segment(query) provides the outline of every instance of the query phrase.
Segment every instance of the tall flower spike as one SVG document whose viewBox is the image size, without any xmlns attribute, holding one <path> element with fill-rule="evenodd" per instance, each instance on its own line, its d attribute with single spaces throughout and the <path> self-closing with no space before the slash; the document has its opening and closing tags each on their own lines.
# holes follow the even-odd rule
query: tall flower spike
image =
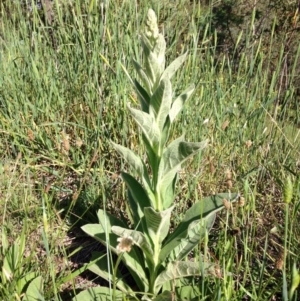
<svg viewBox="0 0 300 301">
<path fill-rule="evenodd" d="M 155 12 L 151 9 L 148 10 L 146 25 L 145 34 L 149 39 L 154 39 L 156 40 L 158 38 L 159 32 L 157 21 L 157 18 Z"/>
<path fill-rule="evenodd" d="M 145 33 L 143 36 L 142 41 L 143 49 L 145 57 L 145 70 L 150 84 L 150 88 L 148 92 L 151 94 L 157 87 L 159 83 L 160 78 L 165 68 L 165 59 L 166 43 L 163 35 L 159 33 L 157 18 L 155 13 L 151 8 L 148 11 L 145 29 Z"/>
</svg>

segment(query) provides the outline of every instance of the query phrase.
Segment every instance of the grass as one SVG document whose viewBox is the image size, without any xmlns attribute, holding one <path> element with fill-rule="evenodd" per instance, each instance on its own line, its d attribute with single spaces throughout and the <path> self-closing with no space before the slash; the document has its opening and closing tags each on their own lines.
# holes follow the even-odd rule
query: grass
<svg viewBox="0 0 300 301">
<path fill-rule="evenodd" d="M 3 265 L 8 246 L 20 243 L 26 237 L 25 245 L 11 275 L 1 274 L 0 300 L 22 300 L 21 293 L 17 288 L 21 279 L 32 274 L 44 278 L 44 300 L 70 300 L 76 291 L 90 286 L 106 284 L 87 273 L 75 277 L 74 271 L 89 261 L 90 251 L 100 247 L 80 232 L 79 226 L 96 220 L 96 209 L 105 207 L 115 214 L 124 213 L 125 188 L 117 174 L 126 167 L 109 144 L 109 139 L 138 151 L 139 136 L 134 124 L 127 114 L 126 102 L 137 103 L 136 98 L 121 67 L 121 63 L 133 74 L 131 58 L 140 59 L 139 33 L 148 8 L 142 1 L 112 1 L 105 7 L 98 1 L 55 1 L 52 7 L 53 19 L 50 24 L 43 12 L 34 9 L 31 14 L 15 2 L 5 1 L 1 3 L 0 47 L 0 205 L 2 216 L 0 223 L 1 235 L 7 234 L 7 245 L 2 237 L 0 264 Z M 157 13 L 168 44 L 168 57 L 170 61 L 189 48 L 189 57 L 182 70 L 174 77 L 179 91 L 193 81 L 197 85 L 196 92 L 186 107 L 173 131 L 175 137 L 184 132 L 188 141 L 210 140 L 209 148 L 186 166 L 180 177 L 179 195 L 174 215 L 174 223 L 179 221 L 183 206 L 187 207 L 201 197 L 215 192 L 238 191 L 245 197 L 245 205 L 235 207 L 220 215 L 207 246 L 199 246 L 199 252 L 204 251 L 220 264 L 223 273 L 221 278 L 201 280 L 203 299 L 210 300 L 287 300 L 285 289 L 290 290 L 293 263 L 299 268 L 298 254 L 300 237 L 299 218 L 299 152 L 300 148 L 298 71 L 299 47 L 294 45 L 298 38 L 293 26 L 297 27 L 297 12 L 293 3 L 283 1 L 281 8 L 285 15 L 264 23 L 258 16 L 263 8 L 248 4 L 249 20 L 245 16 L 242 31 L 232 30 L 234 43 L 225 42 L 220 34 L 226 20 L 230 29 L 236 24 L 231 20 L 222 19 L 224 9 L 229 6 L 238 15 L 228 0 L 201 6 L 197 1 L 184 0 L 172 5 L 165 1 L 153 1 L 152 6 Z M 292 203 L 284 204 L 284 185 L 289 176 L 294 184 Z M 257 36 L 253 37 L 253 28 L 259 28 L 260 23 L 266 28 Z M 247 6 L 248 1 L 238 1 L 237 7 Z M 298 300 L 300 292 L 296 292 L 291 300 Z M 277 29 L 281 24 L 284 32 L 279 33 Z"/>
</svg>

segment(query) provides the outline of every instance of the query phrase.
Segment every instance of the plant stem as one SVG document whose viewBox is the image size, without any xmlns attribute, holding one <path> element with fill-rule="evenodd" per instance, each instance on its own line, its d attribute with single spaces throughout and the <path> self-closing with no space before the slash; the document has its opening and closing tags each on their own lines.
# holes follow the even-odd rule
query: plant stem
<svg viewBox="0 0 300 301">
<path fill-rule="evenodd" d="M 285 205 L 285 225 L 284 244 L 284 255 L 283 274 L 283 297 L 284 301 L 288 301 L 288 291 L 287 287 L 286 270 L 286 265 L 287 249 L 288 241 L 287 243 L 288 237 L 288 233 L 289 215 L 289 205 L 287 202 Z"/>
<path fill-rule="evenodd" d="M 116 264 L 113 271 L 113 296 L 112 300 L 115 300 L 116 287 L 116 283 L 117 273 L 118 267 L 121 261 L 123 254 L 124 253 L 120 253 L 117 259 Z"/>
</svg>

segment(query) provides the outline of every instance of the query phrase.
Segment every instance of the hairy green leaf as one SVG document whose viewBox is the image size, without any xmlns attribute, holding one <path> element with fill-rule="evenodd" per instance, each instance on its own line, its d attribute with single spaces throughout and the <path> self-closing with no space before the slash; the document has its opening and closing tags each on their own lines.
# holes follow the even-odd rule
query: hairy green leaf
<svg viewBox="0 0 300 301">
<path fill-rule="evenodd" d="M 169 112 L 170 121 L 173 122 L 176 117 L 178 114 L 182 109 L 185 103 L 190 97 L 194 91 L 195 88 L 194 85 L 191 85 L 175 99 Z"/>
<path fill-rule="evenodd" d="M 169 144 L 167 148 L 163 152 L 162 159 L 160 163 L 159 170 L 159 174 L 158 178 L 161 179 L 163 185 L 172 181 L 176 173 L 181 169 L 181 165 L 190 157 L 207 146 L 208 141 L 206 139 L 205 141 L 196 143 L 183 141 L 183 135 Z"/>
<path fill-rule="evenodd" d="M 175 288 L 176 295 L 179 300 L 186 300 L 191 301 L 194 299 L 195 301 L 199 301 L 200 291 L 198 286 L 194 284 L 195 285 L 190 285 L 182 286 Z"/>
<path fill-rule="evenodd" d="M 145 147 L 150 167 L 151 165 L 152 171 L 153 176 L 156 171 L 157 174 L 158 167 L 156 170 L 152 168 L 156 165 L 157 157 L 157 153 L 156 149 L 155 151 L 153 150 L 151 145 L 147 139 L 147 138 L 143 133 L 142 135 L 142 139 L 145 145 Z"/>
<path fill-rule="evenodd" d="M 20 296 L 24 291 L 25 287 L 27 287 L 30 282 L 37 277 L 37 273 L 35 272 L 29 272 L 23 277 L 18 280 L 17 279 L 17 284 L 15 289 Z"/>
<path fill-rule="evenodd" d="M 142 177 L 146 168 L 143 162 L 139 156 L 137 155 L 131 150 L 130 149 L 119 144 L 117 144 L 111 141 L 111 143 L 116 150 L 117 150 L 119 154 L 121 154 L 128 164 L 137 172 L 140 177 Z"/>
<path fill-rule="evenodd" d="M 132 199 L 129 199 L 130 203 L 130 208 L 129 208 L 132 213 L 135 225 L 136 227 L 142 219 L 144 215 L 144 208 L 147 207 L 151 206 L 151 201 L 148 196 L 148 195 L 145 190 L 137 180 L 130 175 L 122 171 L 121 175 L 129 190 L 132 197 Z"/>
<path fill-rule="evenodd" d="M 149 95 L 147 92 L 141 85 L 137 80 L 134 80 L 134 86 L 136 90 L 138 97 L 140 101 L 141 107 L 143 112 L 149 113 L 150 96 Z"/>
<path fill-rule="evenodd" d="M 170 127 L 171 127 L 171 123 L 169 115 L 166 118 L 164 126 L 162 131 L 161 138 L 161 145 L 163 148 L 166 143 L 169 137 Z"/>
<path fill-rule="evenodd" d="M 190 209 L 188 209 L 185 215 L 183 222 L 189 222 L 195 219 L 200 217 L 203 218 L 209 214 L 213 212 L 215 213 L 223 209 L 225 200 L 229 202 L 234 202 L 238 200 L 240 196 L 239 194 L 235 193 L 220 193 L 205 198 L 201 200 L 196 202 Z"/>
<path fill-rule="evenodd" d="M 149 175 L 146 167 L 144 163 L 139 156 L 129 149 L 121 145 L 111 142 L 114 147 L 123 157 L 128 164 L 137 172 L 138 176 L 142 178 L 143 179 L 143 183 L 146 187 L 147 190 L 149 190 L 151 186 Z"/>
<path fill-rule="evenodd" d="M 112 225 L 125 226 L 125 224 L 119 219 L 113 215 L 102 209 L 99 209 L 97 213 L 99 224 L 91 224 L 93 225 L 97 225 L 98 227 L 97 231 L 100 233 L 108 233 L 111 231 L 111 227 Z M 87 233 L 85 230 L 86 225 L 81 227 L 83 230 L 84 231 Z"/>
<path fill-rule="evenodd" d="M 111 251 L 117 254 L 118 253 L 116 247 L 118 243 L 117 240 L 118 236 L 110 232 L 104 233 L 102 229 L 102 226 L 98 224 L 87 224 L 82 227 L 81 227 L 83 231 L 104 245 L 109 247 Z"/>
<path fill-rule="evenodd" d="M 168 281 L 173 281 L 179 278 L 187 277 L 192 276 L 202 276 L 202 270 L 206 274 L 215 275 L 215 265 L 211 263 L 204 261 L 200 262 L 182 261 L 173 261 L 168 264 L 166 269 L 162 273 L 157 276 L 155 283 L 155 292 L 158 292 L 164 283 Z"/>
<path fill-rule="evenodd" d="M 142 40 L 141 40 L 144 53 L 145 53 L 145 70 L 148 76 L 149 77 L 150 77 L 155 89 L 155 87 L 158 83 L 162 73 L 163 73 L 165 66 L 165 57 L 166 43 L 164 37 L 160 34 L 159 34 L 155 41 L 155 42 L 154 46 L 148 39 L 145 35 L 142 35 Z"/>
<path fill-rule="evenodd" d="M 138 74 L 144 85 L 144 89 L 146 90 L 148 94 L 151 94 L 153 85 L 152 81 L 151 83 L 146 73 L 137 61 L 133 59 L 133 61 L 134 67 Z"/>
<path fill-rule="evenodd" d="M 154 119 L 154 117 L 146 113 L 136 109 L 128 107 L 132 115 L 136 122 L 140 127 L 146 139 L 148 140 L 151 147 L 154 152 L 157 153 L 161 137 L 160 136 L 160 131 Z"/>
<path fill-rule="evenodd" d="M 165 239 L 169 232 L 171 213 L 174 207 L 175 206 L 173 206 L 168 209 L 159 212 L 155 211 L 152 207 L 148 207 L 144 209 L 144 212 L 147 225 L 147 230 L 149 234 L 153 241 L 157 241 L 157 243 L 161 244 L 164 239 Z"/>
<path fill-rule="evenodd" d="M 137 80 L 132 80 L 126 68 L 123 64 L 119 64 L 121 65 L 121 67 L 127 76 L 130 82 L 135 88 L 139 98 L 141 105 L 143 111 L 148 113 L 149 109 L 150 98 L 147 92 L 140 84 Z"/>
<path fill-rule="evenodd" d="M 162 131 L 166 121 L 166 117 L 168 116 L 171 106 L 172 102 L 172 86 L 170 81 L 168 78 L 160 81 L 159 85 L 150 99 L 150 113 L 154 114 L 154 116 L 160 130 L 161 131 Z"/>
<path fill-rule="evenodd" d="M 196 153 L 206 147 L 208 142 L 207 140 L 202 142 L 195 143 L 187 142 L 183 141 L 183 137 L 179 137 L 168 145 L 168 146 L 163 152 L 162 158 L 160 162 L 158 173 L 158 186 L 157 188 L 160 194 L 162 199 L 166 198 L 169 187 L 174 180 L 176 174 L 180 171 L 182 163 L 183 163 L 189 158 Z M 162 204 L 164 209 L 171 205 L 167 203 L 166 204 Z"/>
<path fill-rule="evenodd" d="M 181 240 L 180 244 L 172 251 L 172 249 L 170 250 L 174 255 L 174 259 L 177 260 L 181 260 L 186 256 L 200 243 L 202 239 L 204 239 L 206 232 L 209 232 L 213 226 L 213 225 L 215 221 L 216 215 L 217 214 L 213 213 L 200 220 L 196 220 L 190 223 L 187 233 L 187 238 Z M 172 247 L 170 244 L 170 248 Z"/>
<path fill-rule="evenodd" d="M 208 197 L 207 197 L 197 202 L 189 209 L 187 211 L 183 220 L 179 224 L 175 230 L 168 238 L 164 244 L 160 254 L 160 260 L 164 261 L 171 251 L 181 244 L 182 239 L 186 239 L 188 234 L 189 225 L 195 221 L 216 213 L 224 208 L 224 199 L 231 202 L 235 202 L 240 196 L 236 194 L 223 193 Z M 212 221 L 208 221 L 207 228 L 209 230 L 209 226 Z"/>
<path fill-rule="evenodd" d="M 166 78 L 171 79 L 172 77 L 180 67 L 186 59 L 188 52 L 187 52 L 182 55 L 176 58 L 164 71 L 161 77 L 161 80 Z"/>
<path fill-rule="evenodd" d="M 153 48 L 153 52 L 157 59 L 157 64 L 159 65 L 161 72 L 160 70 L 160 75 L 165 68 L 165 56 L 166 46 L 166 42 L 163 35 L 162 34 L 158 34 L 158 36 L 156 39 L 155 43 L 155 47 Z"/>
<path fill-rule="evenodd" d="M 171 206 L 174 202 L 175 196 L 175 190 L 178 176 L 176 172 L 172 182 L 162 188 L 161 191 L 163 206 L 163 208 L 167 208 Z"/>
<path fill-rule="evenodd" d="M 42 276 L 38 276 L 30 282 L 26 290 L 26 292 L 24 298 L 21 300 L 28 301 L 45 301 L 44 297 L 43 288 L 43 281 L 44 283 Z"/>
<path fill-rule="evenodd" d="M 156 59 L 154 55 L 151 50 L 153 48 L 150 42 L 145 35 L 142 35 L 141 43 L 142 45 L 143 51 L 145 55 L 144 66 L 152 87 L 154 86 L 156 79 L 156 74 L 157 74 L 159 70 L 157 64 Z"/>
</svg>

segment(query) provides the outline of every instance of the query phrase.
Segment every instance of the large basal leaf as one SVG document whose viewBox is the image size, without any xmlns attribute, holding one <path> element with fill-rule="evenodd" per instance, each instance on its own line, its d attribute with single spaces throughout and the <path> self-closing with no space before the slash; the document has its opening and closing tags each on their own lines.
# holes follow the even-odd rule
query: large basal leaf
<svg viewBox="0 0 300 301">
<path fill-rule="evenodd" d="M 155 292 L 159 292 L 160 289 L 165 282 L 169 281 L 173 281 L 180 278 L 194 276 L 202 276 L 202 271 L 207 275 L 215 275 L 215 265 L 211 263 L 204 261 L 200 262 L 182 261 L 173 261 L 168 264 L 166 270 L 159 274 L 155 282 Z"/>
<path fill-rule="evenodd" d="M 145 137 L 149 142 L 150 145 L 152 149 L 155 153 L 157 152 L 161 137 L 160 136 L 160 131 L 157 124 L 156 123 L 153 116 L 142 111 L 132 108 L 128 107 L 132 115 L 136 122 L 140 127 Z"/>
<path fill-rule="evenodd" d="M 116 247 L 118 243 L 117 240 L 118 236 L 111 232 L 105 233 L 102 231 L 102 227 L 98 224 L 87 224 L 82 227 L 81 227 L 84 232 L 95 239 L 100 242 L 105 246 L 109 246 L 107 247 L 113 252 L 117 254 L 118 253 Z"/>
<path fill-rule="evenodd" d="M 170 121 L 173 122 L 176 117 L 178 114 L 182 109 L 185 103 L 190 97 L 194 91 L 195 88 L 194 85 L 191 85 L 175 99 L 173 103 L 169 112 Z"/>
<path fill-rule="evenodd" d="M 43 288 L 43 280 L 42 276 L 39 276 L 37 277 L 31 281 L 26 290 L 26 292 L 24 298 L 21 300 L 26 301 L 45 301 L 44 297 Z"/>
<path fill-rule="evenodd" d="M 72 299 L 72 301 L 108 301 L 112 300 L 113 290 L 107 287 L 101 287 L 97 286 L 97 287 L 88 288 L 88 289 L 81 292 Z M 120 301 L 124 300 L 125 297 L 126 299 L 126 294 L 118 290 L 115 293 L 115 297 L 114 301 Z"/>
<path fill-rule="evenodd" d="M 112 232 L 117 235 L 121 237 L 130 237 L 132 238 L 135 245 L 136 245 L 143 250 L 143 251 L 149 259 L 153 257 L 153 251 L 144 234 L 138 231 L 120 227 L 116 226 L 113 226 L 112 228 Z"/>
<path fill-rule="evenodd" d="M 188 232 L 189 226 L 193 221 L 201 219 L 213 214 L 223 209 L 224 207 L 224 201 L 225 199 L 230 202 L 234 202 L 240 198 L 238 194 L 221 193 L 213 196 L 207 197 L 197 202 L 189 209 L 187 211 L 183 220 L 179 224 L 175 230 L 167 239 L 161 251 L 160 256 L 160 260 L 163 262 L 173 249 L 174 250 L 181 243 L 182 239 L 186 239 Z M 207 224 L 210 225 L 210 223 Z"/>
<path fill-rule="evenodd" d="M 172 251 L 172 246 L 170 246 L 170 251 L 174 255 L 174 259 L 177 260 L 181 260 L 191 252 L 204 238 L 206 233 L 210 231 L 215 221 L 216 215 L 217 214 L 213 213 L 200 220 L 196 220 L 190 223 L 189 227 L 188 228 L 187 238 L 181 240 L 180 244 Z"/>
<path fill-rule="evenodd" d="M 173 205 L 172 207 L 163 211 L 158 212 L 153 209 L 152 207 L 148 207 L 144 209 L 144 212 L 147 225 L 147 230 L 153 242 L 160 244 L 161 244 L 164 239 L 165 239 L 169 232 L 170 225 L 171 213 L 174 207 Z"/>
<path fill-rule="evenodd" d="M 122 260 L 127 267 L 130 271 L 134 279 L 140 290 L 148 290 L 148 281 L 146 276 L 145 271 L 144 261 L 139 249 L 132 248 L 130 252 L 124 252 L 122 256 Z M 82 227 L 83 231 L 85 232 L 95 239 L 100 242 L 105 246 L 106 246 L 115 254 L 120 255 L 116 248 L 118 244 L 118 236 L 115 234 L 110 232 L 106 233 L 102 233 L 102 228 L 97 224 L 88 224 Z"/>
<path fill-rule="evenodd" d="M 132 215 L 136 227 L 139 224 L 142 219 L 144 215 L 144 208 L 146 207 L 150 207 L 151 205 L 151 201 L 148 196 L 148 195 L 145 190 L 137 180 L 130 175 L 122 171 L 121 175 L 129 190 L 132 197 L 133 198 L 129 198 L 130 206 L 130 208 L 128 208 L 132 211 Z"/>
<path fill-rule="evenodd" d="M 125 227 L 126 225 L 119 219 L 113 215 L 101 209 L 99 209 L 97 213 L 99 224 L 87 224 L 81 227 L 83 231 L 90 235 L 96 233 L 110 233 L 111 231 L 111 226 L 114 225 Z M 90 233 L 88 232 L 90 228 L 92 228 L 92 232 Z"/>
<path fill-rule="evenodd" d="M 186 59 L 188 52 L 187 52 L 182 55 L 176 58 L 164 71 L 161 77 L 161 80 L 166 78 L 171 79 L 172 77 L 180 67 Z"/>
<path fill-rule="evenodd" d="M 99 252 L 93 252 L 92 255 L 91 261 L 95 261 L 95 263 L 89 266 L 89 270 L 109 282 L 113 282 L 113 275 L 112 277 L 113 267 L 114 269 L 112 262 L 107 258 L 107 254 L 103 254 Z M 123 277 L 119 269 L 118 268 L 117 273 L 117 274 L 115 279 L 117 287 L 122 291 L 127 293 L 132 291 L 130 287 L 127 283 L 123 281 L 122 277 Z M 108 269 L 108 261 L 110 265 Z"/>
<path fill-rule="evenodd" d="M 23 277 L 18 280 L 17 279 L 17 284 L 15 288 L 17 293 L 17 294 L 21 295 L 24 290 L 32 280 L 37 277 L 37 273 L 35 272 L 31 272 L 29 273 L 28 273 Z"/>
<path fill-rule="evenodd" d="M 160 131 L 162 131 L 171 107 L 172 101 L 172 86 L 170 81 L 168 78 L 160 81 L 159 85 L 155 91 L 154 92 L 150 100 L 150 114 L 153 112 L 154 115 Z"/>
<path fill-rule="evenodd" d="M 198 286 L 194 284 L 192 285 L 193 284 L 189 285 L 178 287 L 175 288 L 176 296 L 179 299 L 177 300 L 181 300 L 192 301 L 192 300 L 199 301 L 200 298 L 198 297 L 201 295 L 200 291 L 199 286 Z"/>
</svg>

